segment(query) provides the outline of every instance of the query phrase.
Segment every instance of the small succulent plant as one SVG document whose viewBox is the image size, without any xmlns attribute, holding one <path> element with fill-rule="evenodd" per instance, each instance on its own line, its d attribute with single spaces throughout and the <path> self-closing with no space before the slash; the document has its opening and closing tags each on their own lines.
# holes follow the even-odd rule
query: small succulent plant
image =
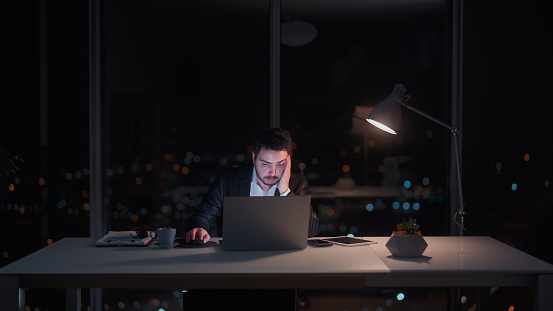
<svg viewBox="0 0 553 311">
<path fill-rule="evenodd" d="M 398 231 L 394 232 L 397 234 L 406 235 L 418 234 L 420 232 L 419 229 L 420 225 L 418 223 L 417 225 L 417 220 L 410 217 L 408 221 L 403 218 L 402 222 L 398 223 L 397 228 Z"/>
</svg>

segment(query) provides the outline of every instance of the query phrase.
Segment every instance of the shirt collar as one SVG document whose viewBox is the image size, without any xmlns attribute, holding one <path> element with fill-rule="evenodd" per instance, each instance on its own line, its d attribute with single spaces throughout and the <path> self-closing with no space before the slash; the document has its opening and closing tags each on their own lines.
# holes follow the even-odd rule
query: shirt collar
<svg viewBox="0 0 553 311">
<path fill-rule="evenodd" d="M 254 164 L 253 168 L 251 180 L 250 191 L 250 196 L 263 196 L 263 189 L 258 185 L 257 181 L 257 177 L 255 165 Z M 276 184 L 272 186 L 271 186 L 268 192 L 268 196 L 274 196 L 277 186 Z"/>
</svg>

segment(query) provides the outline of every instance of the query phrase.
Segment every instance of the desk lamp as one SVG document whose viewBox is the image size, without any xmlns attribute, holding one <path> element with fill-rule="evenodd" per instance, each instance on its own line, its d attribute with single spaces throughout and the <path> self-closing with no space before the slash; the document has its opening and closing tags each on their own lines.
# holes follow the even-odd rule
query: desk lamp
<svg viewBox="0 0 553 311">
<path fill-rule="evenodd" d="M 464 203 L 461 183 L 460 160 L 458 142 L 458 138 L 459 130 L 457 126 L 452 126 L 445 123 L 415 108 L 406 102 L 410 99 L 410 95 L 405 95 L 406 89 L 403 84 L 396 84 L 393 90 L 386 100 L 379 103 L 370 113 L 366 120 L 371 124 L 382 130 L 394 135 L 399 127 L 401 120 L 401 105 L 441 125 L 450 130 L 453 135 L 454 141 L 454 152 L 456 167 L 458 191 L 459 195 L 459 205 L 457 210 L 453 217 L 454 222 L 461 228 L 460 235 L 465 230 L 464 225 Z M 457 221 L 457 216 L 460 216 L 460 221 Z"/>
</svg>

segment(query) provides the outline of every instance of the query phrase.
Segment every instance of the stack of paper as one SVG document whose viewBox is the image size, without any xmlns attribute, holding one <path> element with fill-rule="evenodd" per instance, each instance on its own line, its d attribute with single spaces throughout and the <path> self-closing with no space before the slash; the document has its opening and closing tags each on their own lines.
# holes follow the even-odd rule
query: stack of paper
<svg viewBox="0 0 553 311">
<path fill-rule="evenodd" d="M 95 245 L 98 246 L 148 246 L 153 240 L 150 236 L 150 231 L 147 230 L 148 236 L 144 238 L 136 237 L 136 231 L 109 231 L 105 236 L 96 241 Z"/>
</svg>

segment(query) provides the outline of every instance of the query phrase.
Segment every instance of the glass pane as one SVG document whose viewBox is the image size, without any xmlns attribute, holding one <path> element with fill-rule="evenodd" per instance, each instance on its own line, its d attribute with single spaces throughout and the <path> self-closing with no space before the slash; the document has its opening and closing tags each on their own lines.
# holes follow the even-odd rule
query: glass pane
<svg viewBox="0 0 553 311">
<path fill-rule="evenodd" d="M 447 234 L 448 205 L 444 199 L 447 188 L 448 130 L 407 109 L 403 110 L 401 127 L 397 136 L 386 133 L 367 123 L 365 119 L 373 107 L 388 96 L 397 83 L 404 84 L 412 98 L 409 103 L 440 120 L 448 121 L 448 42 L 447 11 L 445 1 L 403 3 L 401 9 L 385 10 L 376 3 L 358 3 L 354 14 L 343 14 L 344 6 L 336 1 L 334 9 L 328 8 L 333 14 L 323 14 L 296 1 L 285 1 L 283 5 L 283 38 L 293 37 L 300 43 L 282 45 L 282 78 L 282 126 L 291 130 L 298 147 L 294 152 L 295 168 L 305 174 L 310 184 L 314 207 L 318 210 L 321 222 L 320 235 L 389 235 L 401 218 L 417 217 L 425 234 Z M 312 29 L 316 29 L 316 38 L 310 42 Z M 286 25 L 295 25 L 287 30 Z"/>
<path fill-rule="evenodd" d="M 177 227 L 179 237 L 184 235 L 184 225 L 189 213 L 201 200 L 210 183 L 223 168 L 241 164 L 250 159 L 248 148 L 256 131 L 268 125 L 269 50 L 268 5 L 254 10 L 243 10 L 224 1 L 179 2 L 135 1 L 103 1 L 103 61 L 105 140 L 106 155 L 105 162 L 107 222 L 107 230 L 129 230 L 143 226 L 148 230 L 166 226 Z"/>
</svg>

